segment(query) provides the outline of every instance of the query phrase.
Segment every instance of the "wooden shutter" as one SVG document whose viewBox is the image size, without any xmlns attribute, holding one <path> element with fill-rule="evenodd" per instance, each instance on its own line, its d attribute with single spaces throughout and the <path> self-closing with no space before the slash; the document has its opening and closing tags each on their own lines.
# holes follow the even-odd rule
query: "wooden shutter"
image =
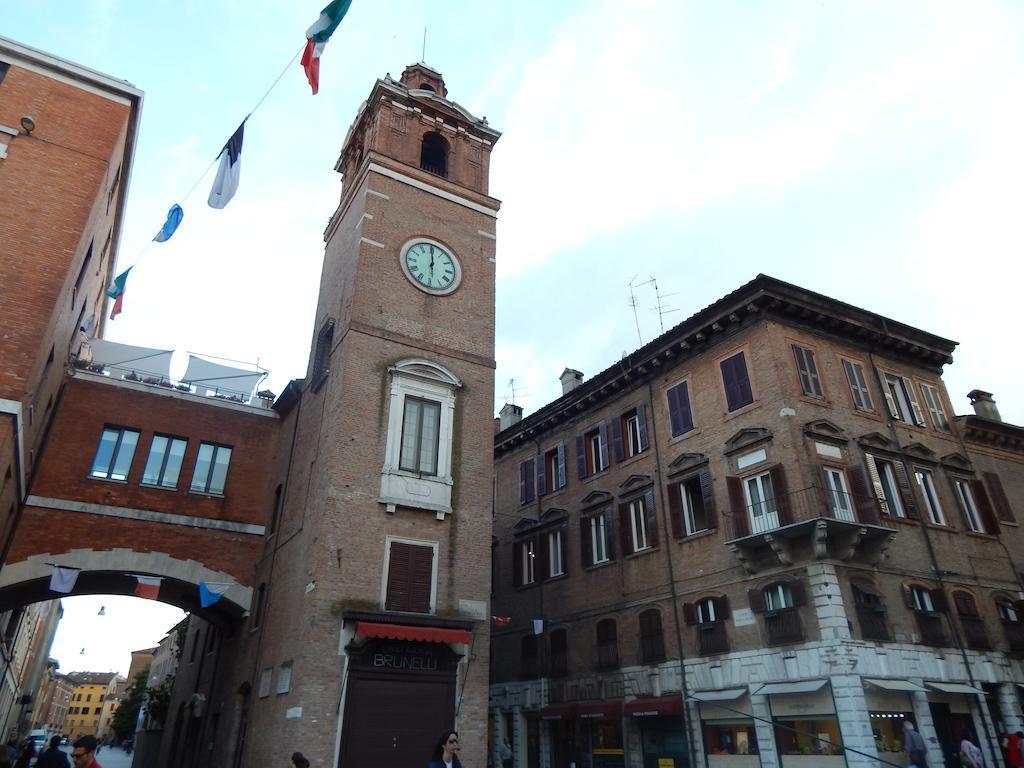
<svg viewBox="0 0 1024 768">
<path fill-rule="evenodd" d="M 727 620 L 730 616 L 730 610 L 728 597 L 724 595 L 715 599 L 715 606 L 716 616 L 718 620 L 723 621 Z"/>
<path fill-rule="evenodd" d="M 752 402 L 752 394 L 749 379 L 746 368 L 744 353 L 740 352 L 721 362 L 720 365 L 727 402 L 727 411 L 733 411 Z"/>
<path fill-rule="evenodd" d="M 865 462 L 864 466 L 870 479 L 873 492 L 879 509 L 881 514 L 889 516 L 892 513 L 886 500 L 884 490 L 874 457 L 869 454 L 865 454 L 864 459 Z"/>
<path fill-rule="evenodd" d="M 527 497 L 526 470 L 527 471 L 526 463 L 524 462 L 520 464 L 519 471 L 520 476 L 519 481 L 519 487 L 520 505 L 526 504 L 528 500 Z"/>
<path fill-rule="evenodd" d="M 546 475 L 547 455 L 543 453 L 536 458 L 536 487 L 537 495 L 540 496 L 547 493 L 547 480 Z"/>
<path fill-rule="evenodd" d="M 686 532 L 683 517 L 682 495 L 684 491 L 682 483 L 673 483 L 667 487 L 667 492 L 669 500 L 669 513 L 673 535 L 676 539 L 686 537 Z"/>
<path fill-rule="evenodd" d="M 612 442 L 614 457 L 616 462 L 622 462 L 625 457 L 625 451 L 622 425 L 623 417 L 616 417 L 610 420 L 611 428 Z"/>
<path fill-rule="evenodd" d="M 688 382 L 683 382 L 667 390 L 667 394 L 672 435 L 674 437 L 689 431 L 693 428 L 692 416 L 688 394 Z"/>
<path fill-rule="evenodd" d="M 979 479 L 971 479 L 969 483 L 980 517 L 986 533 L 993 535 L 999 535 L 1000 531 L 999 523 L 994 511 L 984 484 Z"/>
<path fill-rule="evenodd" d="M 525 462 L 526 497 L 526 501 L 529 502 L 533 501 L 535 497 L 535 460 L 531 458 Z"/>
<path fill-rule="evenodd" d="M 974 598 L 968 593 L 961 591 L 957 591 L 953 593 L 954 604 L 958 615 L 969 617 L 978 617 L 978 612 Z"/>
<path fill-rule="evenodd" d="M 699 480 L 707 527 L 715 530 L 718 526 L 717 514 L 716 510 L 712 477 L 710 471 L 704 469 L 699 476 Z"/>
<path fill-rule="evenodd" d="M 948 603 L 944 592 L 941 587 L 937 587 L 937 588 L 930 590 L 930 594 L 933 606 L 936 611 L 944 613 L 948 611 Z"/>
<path fill-rule="evenodd" d="M 560 529 L 559 543 L 561 551 L 561 561 L 563 574 L 569 574 L 568 557 L 568 526 L 566 525 Z"/>
<path fill-rule="evenodd" d="M 765 611 L 765 607 L 764 590 L 759 588 L 748 590 L 748 599 L 751 610 L 755 613 L 760 613 Z"/>
<path fill-rule="evenodd" d="M 608 439 L 608 432 L 606 423 L 601 423 L 598 429 L 599 441 L 600 467 L 595 467 L 595 471 L 603 470 L 609 466 Z"/>
<path fill-rule="evenodd" d="M 916 498 L 903 462 L 897 460 L 892 463 L 904 510 L 908 518 L 913 519 L 919 519 L 918 507 L 916 503 Z"/>
<path fill-rule="evenodd" d="M 434 553 L 432 547 L 414 545 L 411 560 L 411 606 L 409 610 L 418 612 L 429 613 L 433 579 L 433 565 Z"/>
<path fill-rule="evenodd" d="M 813 352 L 809 349 L 794 344 L 792 347 L 802 391 L 806 396 L 819 397 L 823 396 L 823 391 L 814 360 Z"/>
<path fill-rule="evenodd" d="M 734 528 L 733 535 L 737 538 L 749 535 L 750 529 L 745 499 L 741 479 L 735 476 L 728 476 L 726 480 L 731 509 L 730 511 Z"/>
<path fill-rule="evenodd" d="M 513 579 L 515 586 L 522 586 L 524 577 L 523 568 L 523 554 L 522 550 L 525 545 L 522 543 L 515 543 L 513 546 Z"/>
<path fill-rule="evenodd" d="M 688 626 L 694 626 L 697 622 L 696 610 L 693 603 L 683 603 L 683 616 L 684 624 Z"/>
<path fill-rule="evenodd" d="M 542 581 L 548 578 L 550 571 L 549 564 L 550 560 L 549 547 L 549 532 L 546 531 L 539 534 L 534 541 L 534 550 L 536 554 L 534 572 L 536 581 Z"/>
<path fill-rule="evenodd" d="M 566 451 L 564 442 L 559 442 L 556 449 L 557 463 L 557 485 L 553 477 L 552 484 L 553 489 L 559 489 L 565 487 L 567 482 L 566 467 Z"/>
<path fill-rule="evenodd" d="M 915 424 L 922 427 L 926 425 L 922 409 L 917 399 L 912 381 L 907 377 L 902 377 L 905 393 L 912 410 L 912 417 Z"/>
<path fill-rule="evenodd" d="M 854 466 L 847 469 L 847 474 L 850 480 L 854 503 L 858 518 L 861 522 L 874 525 L 880 525 L 880 510 L 877 495 L 868 488 L 867 474 L 862 466 Z"/>
<path fill-rule="evenodd" d="M 584 568 L 593 565 L 593 546 L 591 529 L 593 517 L 583 517 L 580 522 L 581 544 L 581 563 Z"/>
<path fill-rule="evenodd" d="M 793 607 L 798 607 L 804 605 L 807 599 L 805 583 L 802 581 L 794 581 L 788 583 L 793 602 Z"/>
<path fill-rule="evenodd" d="M 633 553 L 631 531 L 630 508 L 629 503 L 624 503 L 619 505 L 619 535 L 623 556 Z"/>
<path fill-rule="evenodd" d="M 654 496 L 653 491 L 649 490 L 644 494 L 644 504 L 645 510 L 648 544 L 653 547 L 658 545 L 658 532 L 654 501 Z"/>
<path fill-rule="evenodd" d="M 905 606 L 912 610 L 917 610 L 917 606 L 914 599 L 913 592 L 913 588 L 910 586 L 904 585 L 901 587 Z"/>
<path fill-rule="evenodd" d="M 611 507 L 609 506 L 601 513 L 604 519 L 605 523 L 604 529 L 608 556 L 609 561 L 615 559 L 615 552 L 613 531 L 614 529 L 613 521 L 614 515 Z"/>
<path fill-rule="evenodd" d="M 390 548 L 387 590 L 385 605 L 386 610 L 421 612 L 429 612 L 433 570 L 433 547 L 392 542 Z"/>
<path fill-rule="evenodd" d="M 638 425 L 639 446 L 641 452 L 646 450 L 649 446 L 648 439 L 648 435 L 646 423 L 646 408 L 645 404 L 639 404 L 636 409 Z"/>
<path fill-rule="evenodd" d="M 991 495 L 991 499 L 994 504 L 996 512 L 1000 521 L 1007 522 L 1016 522 L 1012 509 L 998 474 L 991 472 L 984 472 L 983 477 Z"/>
<path fill-rule="evenodd" d="M 776 464 L 769 469 L 769 474 L 771 479 L 780 526 L 784 526 L 793 522 L 793 516 L 788 491 L 788 487 L 783 466 L 780 464 Z"/>
<path fill-rule="evenodd" d="M 852 362 L 845 360 L 843 362 L 844 369 L 853 400 L 854 408 L 860 410 L 869 410 L 865 398 L 865 393 L 862 389 L 860 378 L 857 374 L 857 371 Z"/>
<path fill-rule="evenodd" d="M 583 434 L 578 434 L 576 437 L 576 452 L 578 475 L 578 479 L 584 479 L 587 475 L 585 447 L 585 439 Z"/>
</svg>

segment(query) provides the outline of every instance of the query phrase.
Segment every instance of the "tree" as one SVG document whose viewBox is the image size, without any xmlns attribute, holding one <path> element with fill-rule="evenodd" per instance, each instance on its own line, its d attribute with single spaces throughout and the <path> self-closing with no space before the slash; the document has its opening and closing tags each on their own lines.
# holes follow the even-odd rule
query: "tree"
<svg viewBox="0 0 1024 768">
<path fill-rule="evenodd" d="M 126 694 L 125 698 L 121 703 L 114 715 L 111 726 L 117 736 L 118 740 L 123 740 L 131 737 L 134 733 L 139 711 L 142 704 L 146 689 L 146 683 L 149 673 L 149 666 L 137 674 Z"/>
<path fill-rule="evenodd" d="M 145 708 L 147 717 L 157 726 L 162 727 L 166 719 L 169 707 L 174 681 L 174 677 L 167 677 L 158 685 L 145 689 L 143 704 Z"/>
</svg>

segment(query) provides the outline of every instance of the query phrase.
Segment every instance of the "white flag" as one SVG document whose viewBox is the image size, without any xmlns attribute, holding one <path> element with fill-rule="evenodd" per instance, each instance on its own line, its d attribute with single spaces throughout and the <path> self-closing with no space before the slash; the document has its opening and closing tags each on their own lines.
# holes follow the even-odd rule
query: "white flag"
<svg viewBox="0 0 1024 768">
<path fill-rule="evenodd" d="M 73 591 L 81 569 L 76 568 L 52 565 L 52 572 L 49 587 L 50 590 L 58 593 L 67 594 Z"/>
<path fill-rule="evenodd" d="M 208 204 L 213 208 L 222 209 L 230 202 L 238 188 L 240 176 L 240 155 L 242 148 L 245 121 L 243 121 L 222 149 L 220 155 L 220 162 L 213 186 L 208 199 Z"/>
<path fill-rule="evenodd" d="M 533 627 L 533 632 L 535 635 L 539 635 L 543 634 L 543 619 L 532 619 Z"/>
</svg>

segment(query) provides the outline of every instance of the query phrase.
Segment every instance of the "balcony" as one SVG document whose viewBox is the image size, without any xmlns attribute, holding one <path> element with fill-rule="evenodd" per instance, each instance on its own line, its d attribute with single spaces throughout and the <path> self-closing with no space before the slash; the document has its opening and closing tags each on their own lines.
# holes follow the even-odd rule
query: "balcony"
<svg viewBox="0 0 1024 768">
<path fill-rule="evenodd" d="M 698 625 L 697 629 L 700 652 L 701 656 L 720 654 L 729 652 L 728 641 L 724 622 L 718 621 Z"/>
<path fill-rule="evenodd" d="M 778 645 L 802 642 L 804 638 L 798 610 L 793 607 L 772 612 L 765 613 L 765 624 L 769 645 Z"/>
<path fill-rule="evenodd" d="M 1007 622 L 1003 621 L 1003 627 L 1004 633 L 1011 653 L 1018 654 L 1024 654 L 1024 623 L 1012 622 Z"/>
<path fill-rule="evenodd" d="M 895 536 L 896 529 L 888 520 L 877 513 L 877 501 L 873 498 L 864 498 L 815 487 L 811 487 L 780 495 L 743 508 L 725 511 L 722 516 L 728 539 L 727 543 L 736 558 L 750 575 L 767 569 L 813 560 L 833 559 L 877 565 Z"/>
<path fill-rule="evenodd" d="M 984 621 L 979 617 L 960 616 L 960 621 L 964 636 L 965 643 L 968 648 L 978 650 L 991 650 L 992 646 L 985 629 Z"/>
<path fill-rule="evenodd" d="M 891 639 L 884 606 L 879 605 L 857 605 L 856 610 L 862 639 L 887 642 Z"/>
<path fill-rule="evenodd" d="M 923 644 L 935 647 L 948 647 L 950 644 L 947 637 L 941 614 L 934 612 L 926 612 L 916 611 L 915 615 L 920 635 L 920 640 Z"/>
</svg>

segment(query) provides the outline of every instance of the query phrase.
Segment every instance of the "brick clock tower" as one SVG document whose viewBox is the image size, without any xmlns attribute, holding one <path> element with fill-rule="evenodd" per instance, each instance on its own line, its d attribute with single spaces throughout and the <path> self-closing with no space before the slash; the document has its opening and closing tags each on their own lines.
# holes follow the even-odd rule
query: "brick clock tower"
<svg viewBox="0 0 1024 768">
<path fill-rule="evenodd" d="M 326 249 L 308 374 L 301 387 L 293 386 L 291 457 L 282 488 L 283 504 L 272 566 L 262 566 L 268 597 L 259 669 L 287 664 L 289 685 L 302 693 L 302 706 L 262 719 L 258 704 L 252 713 L 250 747 L 274 743 L 264 755 L 302 747 L 316 765 L 400 767 L 425 764 L 440 733 L 448 727 L 461 731 L 463 759 L 470 765 L 486 765 L 491 534 L 495 272 L 495 221 L 500 202 L 488 196 L 489 154 L 500 134 L 450 99 L 441 75 L 421 63 L 406 68 L 400 80 L 378 79 L 349 131 L 336 166 L 343 178 L 342 198 L 325 231 Z"/>
</svg>

